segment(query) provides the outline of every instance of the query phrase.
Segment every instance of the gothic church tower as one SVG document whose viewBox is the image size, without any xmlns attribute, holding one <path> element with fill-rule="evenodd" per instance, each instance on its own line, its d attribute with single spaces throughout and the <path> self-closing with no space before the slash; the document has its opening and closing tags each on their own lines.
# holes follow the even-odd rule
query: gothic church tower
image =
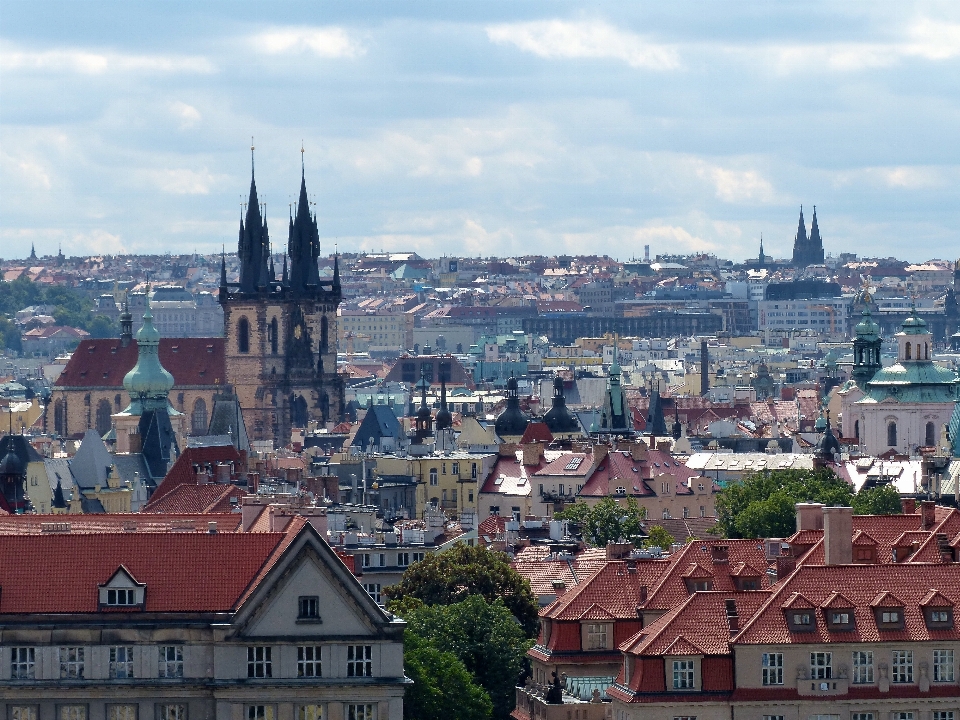
<svg viewBox="0 0 960 720">
<path fill-rule="evenodd" d="M 342 297 L 337 260 L 332 280 L 320 280 L 318 265 L 320 251 L 317 219 L 310 209 L 303 170 L 296 213 L 289 220 L 287 249 L 284 255 L 282 277 L 278 280 L 272 263 L 267 222 L 261 214 L 253 170 L 246 215 L 240 226 L 239 240 L 240 282 L 227 283 L 225 261 L 221 265 L 220 300 L 224 313 L 226 376 L 240 402 L 247 430 L 252 440 L 274 440 L 279 447 L 289 442 L 292 428 L 306 428 L 312 423 L 340 420 L 343 410 L 344 381 L 336 372 L 337 309 Z"/>
<path fill-rule="evenodd" d="M 817 221 L 816 209 L 814 205 L 812 225 L 809 239 L 807 235 L 805 223 L 801 206 L 797 233 L 795 237 L 792 260 L 794 266 L 803 267 L 814 264 L 820 264 L 824 262 L 825 255 Z"/>
</svg>

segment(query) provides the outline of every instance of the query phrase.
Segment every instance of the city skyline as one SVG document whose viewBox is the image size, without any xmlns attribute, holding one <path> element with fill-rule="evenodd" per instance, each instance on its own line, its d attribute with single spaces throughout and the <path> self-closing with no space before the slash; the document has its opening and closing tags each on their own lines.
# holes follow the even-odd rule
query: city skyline
<svg viewBox="0 0 960 720">
<path fill-rule="evenodd" d="M 424 256 L 599 253 L 626 260 L 650 244 L 652 255 L 705 251 L 736 260 L 757 256 L 761 232 L 767 255 L 789 258 L 801 203 L 808 225 L 816 204 L 826 252 L 922 260 L 957 255 L 958 99 L 955 75 L 960 51 L 960 11 L 949 5 L 806 4 L 713 6 L 684 3 L 663 8 L 602 3 L 587 10 L 571 3 L 457 5 L 324 3 L 320 8 L 176 3 L 132 6 L 100 3 L 7 6 L 0 36 L 0 233 L 7 257 L 26 257 L 33 243 L 39 255 L 158 252 L 213 252 L 234 246 L 242 201 L 249 187 L 251 134 L 256 147 L 257 183 L 277 252 L 286 245 L 286 205 L 297 198 L 301 158 L 318 217 L 322 251 L 415 251 Z"/>
</svg>

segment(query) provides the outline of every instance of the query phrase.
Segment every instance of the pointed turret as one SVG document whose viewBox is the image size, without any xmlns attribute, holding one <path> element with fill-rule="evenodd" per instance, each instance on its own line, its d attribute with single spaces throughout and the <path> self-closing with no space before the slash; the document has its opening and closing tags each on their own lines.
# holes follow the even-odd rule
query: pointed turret
<svg viewBox="0 0 960 720">
<path fill-rule="evenodd" d="M 34 244 L 32 242 L 31 244 L 31 251 L 30 255 L 28 259 L 31 260 L 38 260 L 35 250 Z"/>
<path fill-rule="evenodd" d="M 245 220 L 241 223 L 239 244 L 240 270 L 240 291 L 246 293 L 255 293 L 260 286 L 266 285 L 266 255 L 270 249 L 265 226 L 261 214 L 255 180 L 253 157 L 253 150 L 251 146 L 251 183 Z"/>
<path fill-rule="evenodd" d="M 122 347 L 127 347 L 132 341 L 132 317 L 129 308 L 128 300 L 125 294 L 122 306 L 122 311 L 120 317 L 120 338 Z"/>
<path fill-rule="evenodd" d="M 683 427 L 678 414 L 678 408 L 675 403 L 675 415 L 674 422 L 672 426 L 672 436 L 675 440 L 679 440 L 682 435 Z"/>
<path fill-rule="evenodd" d="M 438 432 L 452 426 L 452 415 L 447 407 L 446 384 L 446 376 L 442 371 L 440 375 L 441 388 L 440 407 L 436 415 L 436 431 Z"/>
<path fill-rule="evenodd" d="M 793 255 L 793 265 L 804 266 L 808 264 L 806 261 L 808 241 L 802 207 L 801 205 L 797 232 L 795 236 Z"/>
<path fill-rule="evenodd" d="M 655 436 L 663 437 L 667 435 L 667 430 L 659 389 L 659 384 L 653 388 L 647 416 L 647 431 L 651 436 Z"/>
<path fill-rule="evenodd" d="M 821 264 L 824 260 L 824 251 L 817 220 L 816 206 L 814 204 L 813 208 L 812 225 L 808 245 L 808 264 Z"/>
<path fill-rule="evenodd" d="M 288 243 L 288 252 L 290 259 L 289 283 L 294 294 L 305 294 L 317 284 L 316 279 L 317 272 L 314 257 L 315 248 L 318 243 L 316 223 L 310 212 L 308 197 L 305 184 L 305 177 L 302 173 L 300 192 L 295 216 L 290 227 Z"/>
<path fill-rule="evenodd" d="M 334 259 L 333 277 L 332 286 L 334 293 L 339 293 L 341 290 L 341 284 L 339 267 L 338 260 L 338 252 Z"/>
<path fill-rule="evenodd" d="M 225 293 L 227 289 L 227 278 L 225 262 L 225 253 L 222 248 L 221 258 L 220 279 L 220 289 L 222 293 Z"/>
<path fill-rule="evenodd" d="M 285 253 L 283 257 L 282 278 L 281 282 L 283 286 L 287 286 L 289 282 L 288 270 L 287 261 L 287 256 Z"/>
</svg>

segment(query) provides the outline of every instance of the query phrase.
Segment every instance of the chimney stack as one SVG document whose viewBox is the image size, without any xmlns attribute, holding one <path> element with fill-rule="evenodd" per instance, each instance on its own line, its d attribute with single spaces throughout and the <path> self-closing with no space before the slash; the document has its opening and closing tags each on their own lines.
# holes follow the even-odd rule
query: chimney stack
<svg viewBox="0 0 960 720">
<path fill-rule="evenodd" d="M 925 531 L 931 531 L 936 523 L 935 502 L 931 501 L 921 501 L 921 507 L 922 529 Z"/>
<path fill-rule="evenodd" d="M 916 511 L 916 499 L 909 497 L 901 498 L 901 507 L 903 514 L 914 514 Z"/>
<path fill-rule="evenodd" d="M 824 553 L 824 564 L 829 566 L 850 564 L 852 560 L 852 507 L 823 507 Z"/>
<path fill-rule="evenodd" d="M 798 503 L 795 505 L 796 511 L 796 519 L 797 531 L 812 530 L 816 530 L 823 529 L 824 518 L 822 512 L 824 508 L 823 504 L 817 503 Z"/>
<path fill-rule="evenodd" d="M 707 342 L 706 340 L 701 340 L 701 357 L 700 361 L 701 367 L 701 396 L 706 395 L 709 389 L 709 358 Z"/>
<path fill-rule="evenodd" d="M 552 584 L 556 598 L 562 597 L 566 592 L 566 588 L 565 584 L 562 580 L 558 579 L 553 579 Z"/>
<path fill-rule="evenodd" d="M 522 461 L 524 466 L 535 466 L 539 464 L 543 456 L 544 450 L 544 445 L 536 441 L 522 446 Z"/>
</svg>

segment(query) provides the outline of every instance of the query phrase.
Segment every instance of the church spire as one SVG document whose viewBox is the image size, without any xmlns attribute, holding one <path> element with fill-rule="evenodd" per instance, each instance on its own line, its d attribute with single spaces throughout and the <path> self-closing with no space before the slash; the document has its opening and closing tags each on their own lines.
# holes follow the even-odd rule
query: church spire
<svg viewBox="0 0 960 720">
<path fill-rule="evenodd" d="M 334 261 L 333 276 L 332 288 L 335 293 L 339 293 L 341 290 L 341 284 L 339 267 L 338 260 L 338 253 L 335 253 Z"/>
<path fill-rule="evenodd" d="M 239 248 L 240 264 L 240 291 L 246 293 L 255 293 L 261 286 L 266 285 L 267 257 L 269 246 L 267 231 L 262 218 L 255 180 L 254 147 L 251 143 L 251 183 L 245 219 L 241 224 Z"/>
</svg>

